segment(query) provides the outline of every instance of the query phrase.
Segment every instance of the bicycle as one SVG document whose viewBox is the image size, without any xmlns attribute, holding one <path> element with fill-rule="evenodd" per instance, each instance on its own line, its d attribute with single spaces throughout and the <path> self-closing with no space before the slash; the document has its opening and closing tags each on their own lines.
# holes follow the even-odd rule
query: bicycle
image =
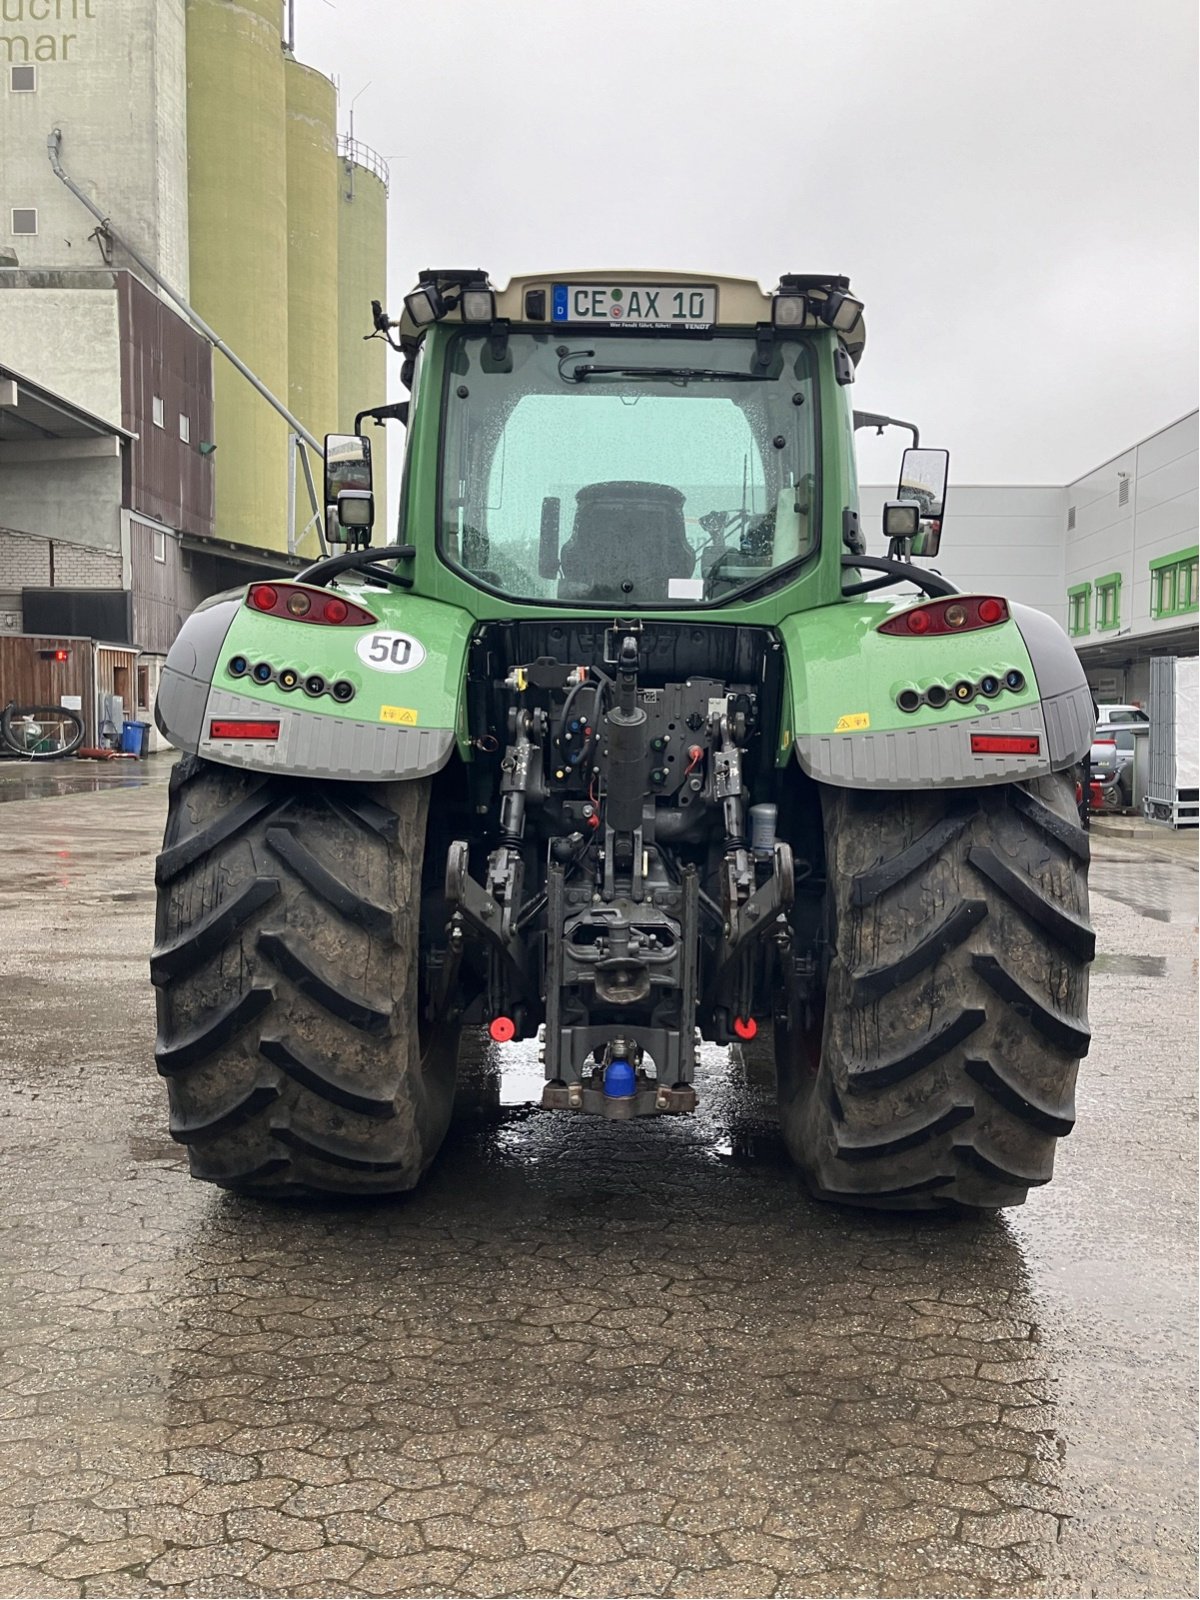
<svg viewBox="0 0 1200 1600">
<path fill-rule="evenodd" d="M 83 742 L 85 727 L 82 717 L 76 711 L 60 706 L 19 706 L 10 700 L 0 715 L 0 751 L 31 760 L 46 760 L 63 758 L 73 754 Z"/>
</svg>

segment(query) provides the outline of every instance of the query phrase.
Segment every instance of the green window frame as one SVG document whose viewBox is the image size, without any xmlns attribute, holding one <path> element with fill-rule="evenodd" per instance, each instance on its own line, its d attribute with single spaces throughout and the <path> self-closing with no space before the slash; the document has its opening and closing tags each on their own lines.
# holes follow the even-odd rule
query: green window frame
<svg viewBox="0 0 1200 1600">
<path fill-rule="evenodd" d="M 1114 572 L 1096 578 L 1094 586 L 1096 599 L 1095 612 L 1095 627 L 1097 632 L 1117 630 L 1120 623 L 1120 594 L 1122 582 L 1122 573 Z"/>
<path fill-rule="evenodd" d="M 1200 576 L 1197 571 L 1200 560 L 1200 547 L 1195 546 L 1152 560 L 1149 564 L 1151 579 L 1151 616 L 1155 619 L 1185 615 L 1200 610 Z"/>
<path fill-rule="evenodd" d="M 1087 635 L 1090 631 L 1090 604 L 1092 587 L 1089 582 L 1069 587 L 1067 592 L 1068 600 L 1068 633 L 1072 638 Z"/>
</svg>

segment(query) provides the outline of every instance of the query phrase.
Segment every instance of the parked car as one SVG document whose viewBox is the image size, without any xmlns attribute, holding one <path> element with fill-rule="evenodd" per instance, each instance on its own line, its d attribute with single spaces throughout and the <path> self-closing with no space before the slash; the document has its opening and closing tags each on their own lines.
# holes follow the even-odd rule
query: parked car
<svg viewBox="0 0 1200 1600">
<path fill-rule="evenodd" d="M 1101 704 L 1096 707 L 1097 728 L 1123 724 L 1148 723 L 1150 719 L 1148 715 L 1141 707 L 1131 704 Z"/>
</svg>

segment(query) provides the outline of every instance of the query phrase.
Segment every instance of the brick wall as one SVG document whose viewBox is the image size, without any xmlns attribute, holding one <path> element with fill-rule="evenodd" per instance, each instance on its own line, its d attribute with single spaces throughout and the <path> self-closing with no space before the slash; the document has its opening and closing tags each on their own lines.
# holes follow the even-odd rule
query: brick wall
<svg viewBox="0 0 1200 1600">
<path fill-rule="evenodd" d="M 54 574 L 53 582 L 55 587 L 76 588 L 122 588 L 121 558 L 111 553 L 73 544 L 54 543 L 52 547 Z"/>
<path fill-rule="evenodd" d="M 21 609 L 21 589 L 46 587 L 120 589 L 122 585 L 121 559 L 112 552 L 0 528 L 0 633 L 20 633 L 24 627 Z"/>
</svg>

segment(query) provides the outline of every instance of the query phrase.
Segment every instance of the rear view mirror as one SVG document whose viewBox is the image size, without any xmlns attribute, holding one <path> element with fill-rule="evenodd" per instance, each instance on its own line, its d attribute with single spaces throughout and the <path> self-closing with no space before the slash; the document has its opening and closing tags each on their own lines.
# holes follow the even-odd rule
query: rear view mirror
<svg viewBox="0 0 1200 1600">
<path fill-rule="evenodd" d="M 326 511 L 327 536 L 331 542 L 370 542 L 370 529 L 374 520 L 370 440 L 363 436 L 328 434 L 325 439 L 324 496 Z"/>
<path fill-rule="evenodd" d="M 919 525 L 910 536 L 908 551 L 909 556 L 931 557 L 938 554 L 948 481 L 949 452 L 943 449 L 909 448 L 903 454 L 898 493 L 899 501 L 915 503 L 919 510 L 918 517 Z"/>
</svg>

